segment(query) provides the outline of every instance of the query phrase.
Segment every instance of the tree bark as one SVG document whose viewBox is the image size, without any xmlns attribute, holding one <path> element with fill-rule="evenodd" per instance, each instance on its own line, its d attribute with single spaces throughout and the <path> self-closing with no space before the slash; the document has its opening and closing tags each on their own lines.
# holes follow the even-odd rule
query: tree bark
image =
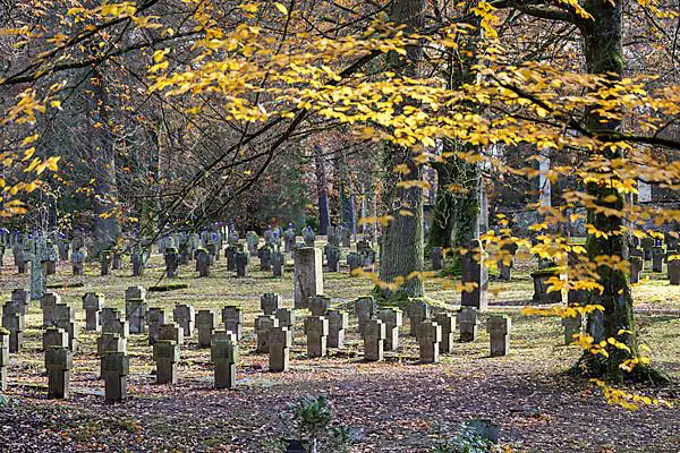
<svg viewBox="0 0 680 453">
<path fill-rule="evenodd" d="M 481 175 L 477 165 L 468 163 L 454 157 L 450 157 L 443 163 L 436 166 L 438 181 L 436 200 L 428 243 L 429 248 L 434 247 L 450 248 L 456 250 L 479 236 L 479 215 L 480 205 L 478 197 L 478 186 L 481 182 Z M 455 252 L 452 268 L 453 272 L 460 272 L 461 255 Z M 456 145 L 448 142 L 445 146 L 445 150 L 450 150 Z M 451 184 L 457 184 L 461 190 L 451 190 Z"/>
<path fill-rule="evenodd" d="M 639 351 L 630 284 L 626 275 L 621 270 L 614 270 L 607 266 L 600 266 L 597 270 L 599 282 L 604 288 L 603 293 L 591 292 L 590 303 L 603 305 L 605 312 L 593 314 L 588 320 L 588 330 L 597 342 L 613 338 L 627 346 L 631 352 L 611 346 L 607 347 L 608 358 L 585 351 L 582 361 L 588 374 L 615 382 L 627 380 L 648 380 L 651 376 L 649 367 L 639 364 L 634 368 L 633 373 L 626 373 L 620 366 L 625 360 L 639 356 Z M 578 24 L 583 36 L 587 71 L 592 74 L 604 75 L 614 81 L 620 79 L 624 72 L 622 48 L 622 1 L 610 2 L 599 0 L 584 1 L 584 7 L 594 18 L 590 20 L 582 19 Z M 597 256 L 607 255 L 629 259 L 627 234 L 610 234 L 605 238 L 590 234 L 587 239 L 586 247 L 589 259 L 593 262 Z M 589 182 L 586 187 L 587 193 L 595 198 L 597 204 L 619 211 L 623 209 L 625 201 L 624 194 L 615 188 L 615 180 L 611 178 L 600 182 Z M 593 209 L 588 210 L 588 220 L 596 229 L 606 232 L 620 232 L 623 222 L 621 217 L 595 213 Z M 621 122 L 603 118 L 592 110 L 588 115 L 588 125 L 591 130 L 606 132 L 621 130 Z M 615 159 L 622 157 L 621 151 L 609 149 L 601 153 L 606 159 Z"/>
<path fill-rule="evenodd" d="M 397 278 L 407 279 L 397 291 L 386 291 L 376 288 L 378 294 L 390 299 L 398 299 L 406 297 L 421 297 L 424 293 L 423 282 L 418 278 L 406 278 L 413 272 L 422 272 L 424 268 L 423 204 L 421 188 L 416 187 L 404 188 L 397 185 L 400 181 L 422 180 L 422 170 L 414 160 L 415 154 L 409 149 L 389 144 L 386 146 L 385 173 L 385 212 L 394 218 L 385 228 L 382 239 L 380 271 L 380 279 L 385 282 L 394 282 Z M 392 11 L 392 20 L 397 23 L 406 25 L 406 32 L 411 33 L 420 31 L 424 24 L 426 5 L 425 0 L 395 0 Z M 392 68 L 400 75 L 413 77 L 419 74 L 419 65 L 423 58 L 423 49 L 421 45 L 408 46 L 405 58 L 401 58 L 396 54 L 391 55 Z M 398 165 L 405 165 L 409 170 L 408 174 L 395 175 L 391 170 Z"/>
<path fill-rule="evenodd" d="M 117 241 L 120 235 L 120 228 L 117 215 L 118 192 L 117 185 L 115 156 L 113 138 L 109 132 L 108 115 L 106 109 L 108 105 L 108 98 L 104 84 L 104 79 L 99 71 L 95 70 L 91 79 L 91 85 L 93 96 L 90 103 L 92 158 L 93 172 L 95 184 L 94 214 L 95 212 L 94 229 L 95 250 L 98 253 L 113 246 Z"/>
<path fill-rule="evenodd" d="M 339 190 L 340 194 L 340 205 L 341 219 L 343 227 L 349 230 L 352 234 L 356 234 L 356 214 L 355 197 L 351 179 L 350 178 L 346 156 L 343 151 L 338 160 L 338 166 L 340 178 L 340 185 Z"/>
<path fill-rule="evenodd" d="M 438 184 L 434 209 L 428 241 L 428 249 L 434 247 L 450 248 L 456 250 L 479 236 L 478 232 L 480 203 L 477 196 L 481 182 L 481 173 L 476 165 L 468 163 L 451 156 L 443 163 L 436 165 Z M 460 34 L 459 39 L 459 52 L 451 50 L 446 75 L 448 89 L 458 89 L 465 84 L 474 82 L 477 73 L 473 68 L 478 61 L 477 54 L 478 43 L 481 36 L 480 18 L 471 24 L 475 29 L 468 34 Z M 444 144 L 444 151 L 454 151 L 466 145 L 446 140 Z M 453 272 L 458 273 L 460 269 L 461 255 L 454 252 Z M 456 184 L 462 191 L 451 192 L 450 184 Z M 474 4 L 469 4 L 467 13 Z M 469 146 L 464 150 L 471 151 Z"/>
<path fill-rule="evenodd" d="M 317 192 L 319 215 L 319 229 L 318 233 L 321 235 L 326 235 L 330 224 L 330 213 L 325 165 L 322 154 L 323 154 L 321 147 L 318 145 L 314 145 L 315 161 L 315 167 L 317 186 Z"/>
</svg>

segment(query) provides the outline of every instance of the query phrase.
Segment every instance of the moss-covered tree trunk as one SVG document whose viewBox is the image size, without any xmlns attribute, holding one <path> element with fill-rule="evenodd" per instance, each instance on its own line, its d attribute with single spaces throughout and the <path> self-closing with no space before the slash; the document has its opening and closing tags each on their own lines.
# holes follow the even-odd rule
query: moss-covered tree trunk
<svg viewBox="0 0 680 453">
<path fill-rule="evenodd" d="M 428 240 L 428 249 L 435 247 L 450 248 L 456 250 L 477 236 L 478 213 L 480 208 L 477 193 L 480 182 L 481 173 L 477 165 L 468 163 L 452 156 L 436 166 L 438 182 L 435 205 Z M 478 61 L 477 49 L 481 33 L 480 21 L 478 17 L 471 25 L 475 28 L 471 32 L 458 35 L 459 52 L 450 51 L 448 64 L 445 74 L 448 89 L 457 89 L 465 84 L 474 82 L 477 73 L 474 68 Z M 445 139 L 443 146 L 445 152 L 459 151 L 465 145 Z M 456 253 L 452 265 L 454 272 L 458 272 L 460 268 L 461 255 Z M 471 1 L 467 6 L 467 12 L 476 5 Z M 466 146 L 464 151 L 471 151 L 472 147 Z"/>
<path fill-rule="evenodd" d="M 586 350 L 583 360 L 589 374 L 616 382 L 648 376 L 645 366 L 638 365 L 632 374 L 627 373 L 619 366 L 627 359 L 638 356 L 639 352 L 630 283 L 624 272 L 600 265 L 597 270 L 600 284 L 604 287 L 603 294 L 595 293 L 591 295 L 590 302 L 604 306 L 604 311 L 588 318 L 588 332 L 599 342 L 613 338 L 627 346 L 631 352 L 611 346 L 606 349 L 610 356 L 594 355 Z M 594 17 L 590 20 L 581 20 L 578 24 L 583 36 L 588 73 L 606 75 L 613 80 L 617 80 L 623 75 L 624 69 L 622 50 L 622 2 L 618 0 L 611 2 L 600 0 L 590 0 L 583 3 L 586 10 Z M 590 234 L 587 239 L 587 251 L 590 261 L 601 255 L 618 256 L 628 260 L 627 234 L 621 234 L 623 219 L 618 216 L 601 214 L 589 208 L 588 221 L 598 230 L 614 234 L 598 237 Z M 615 188 L 616 181 L 611 178 L 587 184 L 587 193 L 595 198 L 595 204 L 619 211 L 623 209 L 625 201 L 624 195 Z M 619 130 L 622 122 L 604 119 L 594 112 L 589 112 L 588 125 L 590 130 L 604 132 Z M 603 151 L 604 158 L 613 159 L 621 157 L 621 150 Z"/>
<path fill-rule="evenodd" d="M 414 160 L 414 153 L 409 149 L 389 144 L 386 146 L 385 175 L 384 212 L 394 218 L 384 230 L 381 245 L 380 279 L 385 282 L 392 282 L 401 277 L 406 278 L 413 272 L 422 272 L 424 268 L 423 204 L 421 187 L 398 187 L 399 181 L 422 180 L 422 172 L 419 165 Z M 393 5 L 392 20 L 397 23 L 406 25 L 406 31 L 410 33 L 419 31 L 423 28 L 426 6 L 425 0 L 396 0 Z M 394 54 L 391 59 L 391 66 L 397 73 L 406 76 L 417 76 L 419 72 L 419 65 L 423 58 L 423 50 L 421 45 L 413 45 L 408 48 L 405 58 Z M 422 281 L 416 278 L 407 280 L 396 293 L 377 289 L 379 293 L 388 298 L 417 297 L 422 296 L 424 291 Z M 395 175 L 391 170 L 398 165 L 405 165 L 409 170 L 408 174 Z"/>
<path fill-rule="evenodd" d="M 478 166 L 463 161 L 454 157 L 450 157 L 443 163 L 436 166 L 438 180 L 438 184 L 435 205 L 428 241 L 428 248 L 435 247 L 450 248 L 454 251 L 463 246 L 478 236 L 478 216 L 480 208 L 477 190 L 480 183 L 480 172 Z M 458 272 L 460 267 L 461 254 L 454 253 L 452 267 L 454 272 Z M 447 142 L 444 147 L 446 151 L 452 151 L 455 144 Z"/>
</svg>

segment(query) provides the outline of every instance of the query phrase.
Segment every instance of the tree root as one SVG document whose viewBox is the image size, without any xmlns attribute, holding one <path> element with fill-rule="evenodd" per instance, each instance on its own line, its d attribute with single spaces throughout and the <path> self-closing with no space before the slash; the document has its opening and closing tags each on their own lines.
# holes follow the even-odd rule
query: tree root
<svg viewBox="0 0 680 453">
<path fill-rule="evenodd" d="M 610 383 L 621 384 L 638 384 L 653 387 L 658 387 L 671 384 L 673 381 L 670 376 L 654 367 L 647 365 L 637 365 L 629 372 L 619 368 L 611 369 L 606 360 L 588 353 L 585 353 L 568 372 L 569 375 L 579 377 L 600 379 Z"/>
</svg>

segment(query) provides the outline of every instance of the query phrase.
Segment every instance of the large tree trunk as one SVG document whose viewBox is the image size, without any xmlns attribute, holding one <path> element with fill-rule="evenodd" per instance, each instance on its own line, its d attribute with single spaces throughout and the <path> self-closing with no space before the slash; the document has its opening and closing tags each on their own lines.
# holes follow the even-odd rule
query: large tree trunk
<svg viewBox="0 0 680 453">
<path fill-rule="evenodd" d="M 428 249 L 436 247 L 448 248 L 452 246 L 453 222 L 455 202 L 455 196 L 449 188 L 452 184 L 456 182 L 455 173 L 455 167 L 451 161 L 448 160 L 435 166 L 437 173 L 437 187 L 432 219 L 430 225 L 428 239 Z"/>
<path fill-rule="evenodd" d="M 92 166 L 95 182 L 95 189 L 94 210 L 95 214 L 94 231 L 95 249 L 98 253 L 113 246 L 117 241 L 120 235 L 120 228 L 117 214 L 118 193 L 116 175 L 116 166 L 113 139 L 109 131 L 108 117 L 106 109 L 109 105 L 103 78 L 99 72 L 95 70 L 91 79 L 93 96 L 90 102 L 91 107 L 90 113 L 92 125 L 91 134 L 91 144 Z"/>
<path fill-rule="evenodd" d="M 385 167 L 386 174 L 385 189 L 385 212 L 395 218 L 386 226 L 382 239 L 380 277 L 383 282 L 393 282 L 401 278 L 405 279 L 413 272 L 422 272 L 424 268 L 423 208 L 422 189 L 417 187 L 404 188 L 397 185 L 400 181 L 421 180 L 423 171 L 414 160 L 414 153 L 409 149 L 387 144 Z M 393 22 L 406 25 L 406 33 L 416 32 L 423 28 L 426 4 L 425 0 L 395 0 L 392 12 Z M 392 55 L 392 67 L 398 74 L 406 76 L 416 76 L 419 72 L 419 64 L 423 58 L 422 45 L 408 46 L 406 58 L 400 58 L 397 54 Z M 388 298 L 418 297 L 424 294 L 423 282 L 418 278 L 410 278 L 396 292 L 386 291 L 381 294 Z M 397 165 L 405 165 L 409 170 L 408 174 L 396 175 L 390 171 Z"/>
<path fill-rule="evenodd" d="M 428 242 L 428 248 L 437 247 L 457 249 L 466 245 L 469 241 L 478 237 L 480 223 L 479 218 L 480 206 L 478 194 L 482 184 L 481 173 L 477 165 L 465 162 L 455 157 L 451 157 L 436 166 L 438 181 L 437 193 Z M 481 34 L 480 19 L 478 18 L 471 24 L 476 28 L 468 34 L 459 34 L 459 49 L 457 53 L 451 50 L 446 73 L 447 87 L 452 90 L 458 89 L 465 84 L 474 82 L 477 73 L 473 67 L 478 63 L 477 48 Z M 444 152 L 458 151 L 456 148 L 466 146 L 459 143 L 446 140 L 444 144 Z M 462 255 L 454 252 L 453 271 L 459 273 Z M 471 2 L 467 8 L 466 12 L 475 5 Z M 468 145 L 464 150 L 472 151 Z M 450 186 L 456 184 L 456 191 Z"/>
<path fill-rule="evenodd" d="M 641 364 L 637 365 L 631 374 L 626 373 L 620 366 L 625 360 L 639 356 L 639 352 L 630 283 L 622 270 L 614 270 L 607 266 L 600 266 L 597 270 L 599 282 L 605 288 L 602 294 L 591 292 L 590 302 L 604 306 L 604 312 L 588 317 L 588 330 L 597 342 L 613 338 L 627 346 L 631 352 L 611 346 L 607 348 L 609 356 L 595 355 L 586 350 L 583 360 L 589 374 L 616 382 L 650 377 L 649 368 Z M 620 78 L 624 71 L 622 51 L 622 1 L 610 2 L 599 0 L 584 1 L 584 7 L 593 16 L 593 20 L 580 20 L 579 27 L 583 35 L 588 73 L 606 75 L 614 81 Z M 589 235 L 587 239 L 588 258 L 592 261 L 599 255 L 618 256 L 628 260 L 627 234 L 610 234 L 606 238 Z M 597 204 L 619 211 L 624 208 L 625 196 L 614 187 L 614 178 L 587 184 L 587 192 L 595 198 Z M 596 213 L 591 208 L 588 213 L 588 220 L 596 229 L 606 232 L 620 232 L 624 220 L 617 216 L 608 216 Z M 591 130 L 606 132 L 620 129 L 622 122 L 606 120 L 594 112 L 589 112 L 588 125 Z M 614 159 L 622 157 L 621 150 L 601 152 L 606 159 Z"/>
<path fill-rule="evenodd" d="M 481 207 L 478 194 L 481 182 L 481 173 L 477 165 L 468 163 L 454 157 L 449 157 L 444 163 L 437 165 L 438 184 L 435 207 L 429 235 L 428 246 L 457 249 L 466 245 L 471 240 L 479 237 L 479 215 Z M 462 255 L 455 253 L 452 267 L 454 272 L 460 272 L 460 263 Z M 447 142 L 443 148 L 447 151 L 451 151 L 455 144 Z M 452 185 L 456 185 L 455 189 Z"/>
</svg>

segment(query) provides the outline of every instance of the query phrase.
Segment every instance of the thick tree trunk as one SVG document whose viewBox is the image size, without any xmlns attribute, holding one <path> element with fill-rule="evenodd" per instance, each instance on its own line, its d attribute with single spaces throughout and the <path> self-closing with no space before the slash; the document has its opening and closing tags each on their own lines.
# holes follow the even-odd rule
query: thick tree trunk
<svg viewBox="0 0 680 453">
<path fill-rule="evenodd" d="M 463 161 L 454 157 L 449 157 L 444 163 L 437 166 L 438 183 L 437 196 L 434 213 L 430 228 L 428 247 L 439 247 L 457 249 L 464 246 L 471 240 L 479 237 L 479 218 L 480 206 L 478 194 L 481 177 L 478 166 Z M 459 272 L 461 255 L 454 252 L 453 272 Z M 445 145 L 445 150 L 451 150 L 452 144 Z M 452 183 L 456 185 L 455 189 L 451 187 Z"/>
<path fill-rule="evenodd" d="M 626 373 L 620 366 L 625 360 L 639 356 L 639 352 L 630 284 L 624 272 L 601 265 L 597 270 L 600 284 L 605 288 L 602 294 L 591 292 L 590 303 L 603 305 L 605 311 L 588 317 L 588 330 L 597 342 L 613 338 L 627 346 L 631 352 L 611 346 L 606 349 L 610 356 L 594 355 L 586 350 L 582 361 L 591 375 L 619 382 L 629 379 L 646 379 L 651 376 L 648 367 L 637 365 L 631 374 Z M 613 80 L 619 79 L 624 73 L 622 50 L 622 1 L 609 2 L 600 0 L 591 0 L 584 3 L 584 7 L 593 16 L 593 20 L 584 20 L 579 24 L 583 37 L 588 73 L 607 75 Z M 619 233 L 597 238 L 594 234 L 587 237 L 587 250 L 589 259 L 593 261 L 600 255 L 618 256 L 628 260 L 627 234 L 620 234 L 623 221 L 620 217 L 597 214 L 591 209 L 588 213 L 588 222 L 601 231 Z M 598 205 L 619 211 L 623 209 L 625 201 L 623 193 L 616 190 L 614 179 L 587 183 L 587 192 L 594 197 Z M 604 132 L 621 129 L 620 121 L 605 120 L 596 113 L 590 112 L 587 124 L 591 130 Z M 603 152 L 604 158 L 613 159 L 621 157 L 621 150 Z"/>
<path fill-rule="evenodd" d="M 448 248 L 452 246 L 452 237 L 453 221 L 455 201 L 454 194 L 448 189 L 455 181 L 454 175 L 455 168 L 449 160 L 435 167 L 437 174 L 437 188 L 432 218 L 430 225 L 428 239 L 428 249 L 436 247 Z"/>
<path fill-rule="evenodd" d="M 424 268 L 424 247 L 423 224 L 424 218 L 422 196 L 422 190 L 418 188 L 409 188 L 395 187 L 398 181 L 421 179 L 422 172 L 420 166 L 413 161 L 413 156 L 410 150 L 401 148 L 395 148 L 387 159 L 386 168 L 392 168 L 397 165 L 406 165 L 410 172 L 407 176 L 399 178 L 393 176 L 389 183 L 392 187 L 392 193 L 388 195 L 386 202 L 392 202 L 389 206 L 385 205 L 385 211 L 394 218 L 385 228 L 382 238 L 380 274 L 381 280 L 385 282 L 393 282 L 401 277 L 405 279 L 413 272 L 422 272 Z M 421 297 L 424 293 L 423 282 L 416 277 L 405 281 L 396 292 L 386 291 L 382 294 L 387 298 Z"/>
<path fill-rule="evenodd" d="M 422 179 L 422 171 L 414 159 L 412 150 L 387 144 L 385 168 L 386 173 L 384 201 L 385 212 L 395 218 L 385 228 L 382 239 L 380 277 L 383 282 L 393 282 L 401 278 L 408 280 L 395 292 L 377 290 L 388 298 L 418 297 L 424 294 L 423 282 L 418 278 L 406 279 L 412 272 L 422 272 L 424 268 L 423 206 L 422 189 L 417 187 L 406 188 L 397 186 L 398 182 L 418 180 Z M 393 6 L 392 17 L 394 22 L 406 25 L 406 33 L 418 32 L 424 25 L 426 4 L 425 0 L 396 0 Z M 416 76 L 419 72 L 419 64 L 423 58 L 422 46 L 416 45 L 408 47 L 406 58 L 401 58 L 395 54 L 391 56 L 393 70 L 404 76 Z M 397 165 L 405 165 L 409 170 L 408 174 L 398 176 L 390 171 Z"/>
<path fill-rule="evenodd" d="M 480 209 L 478 192 L 481 182 L 481 173 L 476 165 L 467 163 L 454 157 L 450 157 L 443 163 L 436 166 L 438 182 L 435 204 L 428 241 L 428 248 L 435 247 L 451 248 L 456 250 L 478 236 L 479 219 L 478 214 Z M 456 54 L 452 51 L 447 66 L 447 87 L 452 90 L 460 88 L 464 84 L 474 82 L 476 75 L 473 66 L 478 62 L 477 47 L 481 34 L 480 20 L 478 19 L 473 23 L 474 31 L 459 36 L 460 51 Z M 455 151 L 461 144 L 446 140 L 444 144 L 444 151 Z M 454 253 L 453 271 L 457 273 L 460 269 L 461 254 Z M 456 185 L 459 190 L 451 190 L 452 183 Z M 471 3 L 468 8 L 475 6 Z"/>
</svg>

